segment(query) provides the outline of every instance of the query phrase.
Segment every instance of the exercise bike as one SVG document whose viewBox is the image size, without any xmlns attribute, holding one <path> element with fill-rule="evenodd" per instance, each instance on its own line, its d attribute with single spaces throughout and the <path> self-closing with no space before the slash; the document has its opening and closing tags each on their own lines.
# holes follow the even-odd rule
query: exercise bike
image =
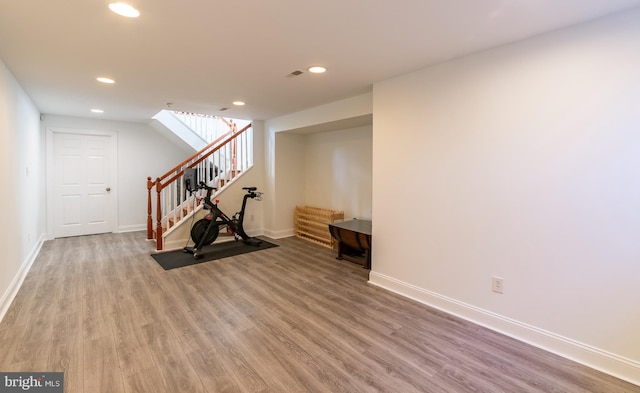
<svg viewBox="0 0 640 393">
<path fill-rule="evenodd" d="M 246 192 L 243 198 L 241 209 L 230 218 L 218 208 L 218 200 L 212 202 L 211 197 L 212 192 L 218 189 L 208 186 L 202 181 L 194 190 L 187 186 L 187 190 L 192 193 L 201 189 L 206 190 L 206 196 L 202 199 L 204 206 L 209 212 L 205 217 L 197 221 L 192 227 L 190 233 L 191 238 L 194 243 L 194 247 L 185 247 L 184 251 L 188 253 L 192 253 L 194 258 L 198 259 L 203 257 L 202 248 L 209 245 L 216 240 L 219 234 L 221 227 L 226 227 L 227 232 L 235 237 L 236 241 L 242 239 L 244 243 L 255 246 L 259 246 L 262 242 L 261 240 L 248 236 L 243 227 L 243 223 L 246 204 L 248 199 L 253 199 L 258 201 L 262 201 L 262 193 L 256 191 L 258 187 L 242 187 Z"/>
</svg>

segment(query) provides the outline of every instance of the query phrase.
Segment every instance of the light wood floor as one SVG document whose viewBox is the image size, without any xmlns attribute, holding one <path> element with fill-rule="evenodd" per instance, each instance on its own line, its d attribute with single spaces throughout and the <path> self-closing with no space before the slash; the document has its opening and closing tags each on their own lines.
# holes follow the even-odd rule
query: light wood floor
<svg viewBox="0 0 640 393">
<path fill-rule="evenodd" d="M 0 371 L 64 371 L 66 393 L 147 392 L 153 393 L 202 392 L 448 392 L 640 392 L 640 388 L 513 340 L 367 284 L 367 271 L 352 263 L 336 260 L 332 251 L 294 238 L 274 240 L 280 247 L 165 272 L 150 256 L 153 247 L 140 232 L 68 238 L 46 242 L 0 327 Z"/>
</svg>

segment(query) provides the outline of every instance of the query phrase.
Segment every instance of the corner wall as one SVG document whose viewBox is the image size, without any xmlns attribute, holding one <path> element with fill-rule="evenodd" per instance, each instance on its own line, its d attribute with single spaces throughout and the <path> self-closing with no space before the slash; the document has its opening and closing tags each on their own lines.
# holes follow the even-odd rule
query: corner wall
<svg viewBox="0 0 640 393">
<path fill-rule="evenodd" d="M 41 114 L 1 60 L 0 63 L 0 176 L 3 186 L 0 195 L 0 215 L 5 229 L 0 237 L 0 303 L 0 321 L 5 314 L 19 287 L 44 240 L 45 222 L 44 139 L 39 120 Z"/>
<path fill-rule="evenodd" d="M 319 161 L 316 156 L 320 150 L 324 152 L 340 152 L 346 148 L 356 152 L 361 159 L 363 154 L 360 147 L 355 150 L 345 145 L 338 147 L 340 138 L 352 133 L 347 139 L 362 138 L 362 127 L 371 128 L 372 94 L 365 94 L 265 121 L 265 187 L 270 198 L 264 208 L 265 220 L 265 235 L 276 238 L 294 235 L 294 206 L 312 203 L 324 204 L 328 202 L 350 206 L 349 197 L 339 197 L 339 201 L 332 200 L 342 192 L 348 194 L 348 190 L 339 190 L 343 185 L 337 185 L 324 175 L 311 178 L 328 167 L 333 167 L 333 163 Z M 365 216 L 371 212 L 365 206 L 364 211 L 352 211 L 352 213 Z M 368 196 L 357 196 L 370 203 L 370 190 Z M 359 174 L 371 172 L 370 168 L 360 170 Z M 321 195 L 310 195 L 317 192 L 319 186 Z M 331 146 L 324 148 L 320 145 L 326 143 Z M 367 164 L 362 167 L 368 167 L 370 160 L 370 152 Z M 367 141 L 370 147 L 370 132 Z"/>
<path fill-rule="evenodd" d="M 373 157 L 373 242 L 371 282 L 636 383 L 640 385 L 640 309 L 638 305 L 638 279 L 640 275 L 640 132 L 640 12 L 630 12 L 446 63 L 375 84 L 374 88 Z M 491 292 L 492 276 L 504 278 L 504 295 Z"/>
</svg>

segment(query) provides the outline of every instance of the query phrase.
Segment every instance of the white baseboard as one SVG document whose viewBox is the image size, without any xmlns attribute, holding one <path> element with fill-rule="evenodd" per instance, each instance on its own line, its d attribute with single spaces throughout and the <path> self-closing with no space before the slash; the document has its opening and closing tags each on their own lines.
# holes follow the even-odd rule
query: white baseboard
<svg viewBox="0 0 640 393">
<path fill-rule="evenodd" d="M 640 362 L 629 359 L 556 334 L 453 299 L 376 272 L 371 270 L 369 279 L 370 283 L 419 302 L 456 316 L 558 355 L 621 379 L 640 386 Z"/>
<path fill-rule="evenodd" d="M 293 228 L 289 229 L 283 230 L 274 231 L 272 230 L 264 230 L 264 236 L 266 236 L 273 239 L 277 239 L 294 236 L 295 233 Z"/>
<path fill-rule="evenodd" d="M 0 300 L 0 321 L 2 321 L 19 290 L 25 278 L 37 256 L 38 255 L 43 244 L 46 239 L 46 235 L 42 234 L 36 243 L 34 247 L 23 263 L 21 267 Z"/>
<path fill-rule="evenodd" d="M 146 224 L 139 224 L 137 225 L 133 225 L 119 226 L 117 229 L 117 233 L 133 232 L 138 231 L 144 231 L 148 230 Z"/>
<path fill-rule="evenodd" d="M 264 235 L 264 230 L 262 229 L 257 228 L 255 229 L 247 229 L 245 230 L 248 236 L 253 237 L 261 236 Z"/>
</svg>

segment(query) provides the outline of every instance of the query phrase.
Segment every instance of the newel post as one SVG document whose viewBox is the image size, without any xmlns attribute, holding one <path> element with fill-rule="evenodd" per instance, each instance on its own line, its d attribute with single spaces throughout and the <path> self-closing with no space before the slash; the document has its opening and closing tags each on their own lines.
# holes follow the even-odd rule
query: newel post
<svg viewBox="0 0 640 393">
<path fill-rule="evenodd" d="M 158 177 L 156 181 L 157 203 L 157 209 L 156 214 L 157 218 L 156 227 L 156 246 L 157 250 L 163 250 L 162 233 L 162 210 L 161 197 L 162 185 Z"/>
<path fill-rule="evenodd" d="M 147 179 L 148 201 L 147 206 L 148 210 L 147 219 L 147 239 L 152 241 L 153 237 L 153 228 L 152 207 L 152 203 L 151 190 L 155 183 L 152 180 L 149 176 Z"/>
</svg>

